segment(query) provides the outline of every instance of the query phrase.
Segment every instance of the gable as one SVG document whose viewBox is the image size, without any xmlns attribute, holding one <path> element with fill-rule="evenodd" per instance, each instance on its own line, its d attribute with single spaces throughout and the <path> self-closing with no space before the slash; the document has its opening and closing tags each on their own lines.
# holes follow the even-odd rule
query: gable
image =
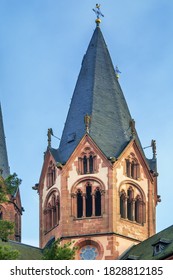
<svg viewBox="0 0 173 280">
<path fill-rule="evenodd" d="M 127 169 L 127 166 L 128 162 L 131 163 L 133 163 L 135 167 L 136 166 L 138 165 L 138 170 L 134 171 L 136 172 L 135 177 L 134 179 L 141 178 L 146 178 L 153 182 L 153 177 L 150 171 L 150 167 L 149 167 L 148 163 L 144 154 L 139 147 L 134 139 L 126 146 L 126 147 L 117 160 L 118 161 L 114 164 L 117 165 L 122 164 L 124 165 L 124 169 Z M 127 170 L 126 170 L 125 172 L 128 177 L 127 171 L 128 172 Z M 133 176 L 128 176 L 131 177 Z"/>
<path fill-rule="evenodd" d="M 46 174 L 47 174 L 50 163 L 56 165 L 56 162 L 54 158 L 49 149 L 48 149 L 45 154 L 44 160 L 41 173 L 39 181 L 39 187 L 38 189 L 39 193 L 41 192 L 44 186 L 44 183 L 46 179 Z"/>
<path fill-rule="evenodd" d="M 76 148 L 65 165 L 64 164 L 64 169 L 70 169 L 72 165 L 74 162 L 84 158 L 85 156 L 88 160 L 91 157 L 95 158 L 96 156 L 97 158 L 97 165 L 95 171 L 98 171 L 98 165 L 102 163 L 102 165 L 109 167 L 113 166 L 112 165 L 105 155 L 103 153 L 96 144 L 90 136 L 89 134 L 85 134 Z M 80 175 L 83 173 L 79 166 L 78 167 L 77 169 L 78 175 Z"/>
</svg>

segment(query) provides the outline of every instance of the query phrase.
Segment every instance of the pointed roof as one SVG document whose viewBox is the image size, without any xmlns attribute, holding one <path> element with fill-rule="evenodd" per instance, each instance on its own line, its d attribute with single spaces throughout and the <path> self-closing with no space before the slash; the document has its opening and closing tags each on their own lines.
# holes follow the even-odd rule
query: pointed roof
<svg viewBox="0 0 173 280">
<path fill-rule="evenodd" d="M 5 179 L 10 173 L 10 169 L 9 168 L 7 152 L 6 145 L 4 129 L 3 122 L 2 112 L 1 107 L 1 103 L 0 106 L 0 168 L 2 171 L 2 175 Z"/>
<path fill-rule="evenodd" d="M 132 137 L 132 129 L 130 128 L 131 116 L 125 99 L 117 78 L 113 64 L 106 44 L 99 26 L 97 25 L 90 42 L 86 53 L 83 59 L 81 68 L 72 99 L 61 139 L 58 152 L 58 156 L 61 160 L 62 163 L 66 162 L 86 132 L 86 126 L 83 118 L 88 115 L 92 118 L 89 126 L 89 134 L 102 151 L 107 157 L 117 157 L 128 143 Z"/>
</svg>

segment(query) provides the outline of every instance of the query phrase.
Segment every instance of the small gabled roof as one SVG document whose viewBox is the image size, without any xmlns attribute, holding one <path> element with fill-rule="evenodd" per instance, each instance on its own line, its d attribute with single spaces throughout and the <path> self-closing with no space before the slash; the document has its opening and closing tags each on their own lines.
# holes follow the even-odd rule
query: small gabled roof
<svg viewBox="0 0 173 280">
<path fill-rule="evenodd" d="M 117 78 L 113 64 L 106 44 L 99 26 L 97 26 L 94 32 L 85 55 L 83 59 L 81 68 L 74 92 L 61 139 L 58 153 L 62 163 L 66 162 L 86 132 L 86 127 L 84 121 L 84 116 L 89 115 L 91 119 L 89 126 L 89 133 L 98 146 L 107 157 L 118 157 L 118 156 L 130 140 L 132 136 L 132 132 L 130 127 L 131 117 L 127 104 Z"/>
</svg>

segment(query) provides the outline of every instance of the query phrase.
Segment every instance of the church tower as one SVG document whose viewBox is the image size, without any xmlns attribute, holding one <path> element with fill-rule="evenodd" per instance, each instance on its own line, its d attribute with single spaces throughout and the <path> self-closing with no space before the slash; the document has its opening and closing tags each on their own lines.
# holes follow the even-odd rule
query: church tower
<svg viewBox="0 0 173 280">
<path fill-rule="evenodd" d="M 2 174 L 5 179 L 10 174 L 10 170 L 8 162 L 7 150 L 6 146 L 5 135 L 4 130 L 3 121 L 1 105 L 0 103 L 0 168 L 1 176 Z"/>
<path fill-rule="evenodd" d="M 8 238 L 17 241 L 21 242 L 21 220 L 22 210 L 19 187 L 13 191 L 13 193 L 8 194 L 8 202 L 6 202 L 2 203 L 0 200 L 0 220 L 6 220 L 10 221 L 14 223 L 14 234 Z M 0 106 L 0 188 L 5 188 L 5 180 L 10 174 L 10 170 L 8 162 L 8 158 L 6 145 L 4 129 L 2 113 L 1 107 L 1 103 Z"/>
<path fill-rule="evenodd" d="M 157 185 L 156 152 L 155 141 L 152 141 L 153 157 L 150 161 L 145 157 L 135 126 L 118 80 L 118 72 L 114 68 L 109 52 L 100 28 L 100 10 L 98 4 L 95 9 L 97 14 L 96 27 L 83 60 L 60 142 L 59 149 L 51 148 L 51 140 L 52 130 L 48 129 L 48 147 L 46 151 L 38 188 L 40 203 L 40 244 L 42 248 L 53 238 L 59 238 L 63 241 L 74 241 L 74 246 L 78 247 L 75 259 L 116 259 L 128 248 L 133 244 L 139 243 L 155 233 L 157 196 Z"/>
</svg>

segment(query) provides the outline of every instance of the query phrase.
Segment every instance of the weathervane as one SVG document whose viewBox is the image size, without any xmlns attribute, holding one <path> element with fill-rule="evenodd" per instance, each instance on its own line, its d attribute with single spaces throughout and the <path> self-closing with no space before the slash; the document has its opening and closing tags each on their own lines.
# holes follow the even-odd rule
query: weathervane
<svg viewBox="0 0 173 280">
<path fill-rule="evenodd" d="M 100 4 L 96 4 L 96 9 L 93 9 L 93 10 L 95 13 L 97 17 L 96 21 L 95 21 L 97 25 L 98 27 L 101 22 L 100 16 L 104 17 L 105 16 L 101 13 L 100 8 Z"/>
<path fill-rule="evenodd" d="M 117 80 L 119 77 L 120 72 L 121 73 L 117 65 L 115 69 L 115 73 Z"/>
</svg>

